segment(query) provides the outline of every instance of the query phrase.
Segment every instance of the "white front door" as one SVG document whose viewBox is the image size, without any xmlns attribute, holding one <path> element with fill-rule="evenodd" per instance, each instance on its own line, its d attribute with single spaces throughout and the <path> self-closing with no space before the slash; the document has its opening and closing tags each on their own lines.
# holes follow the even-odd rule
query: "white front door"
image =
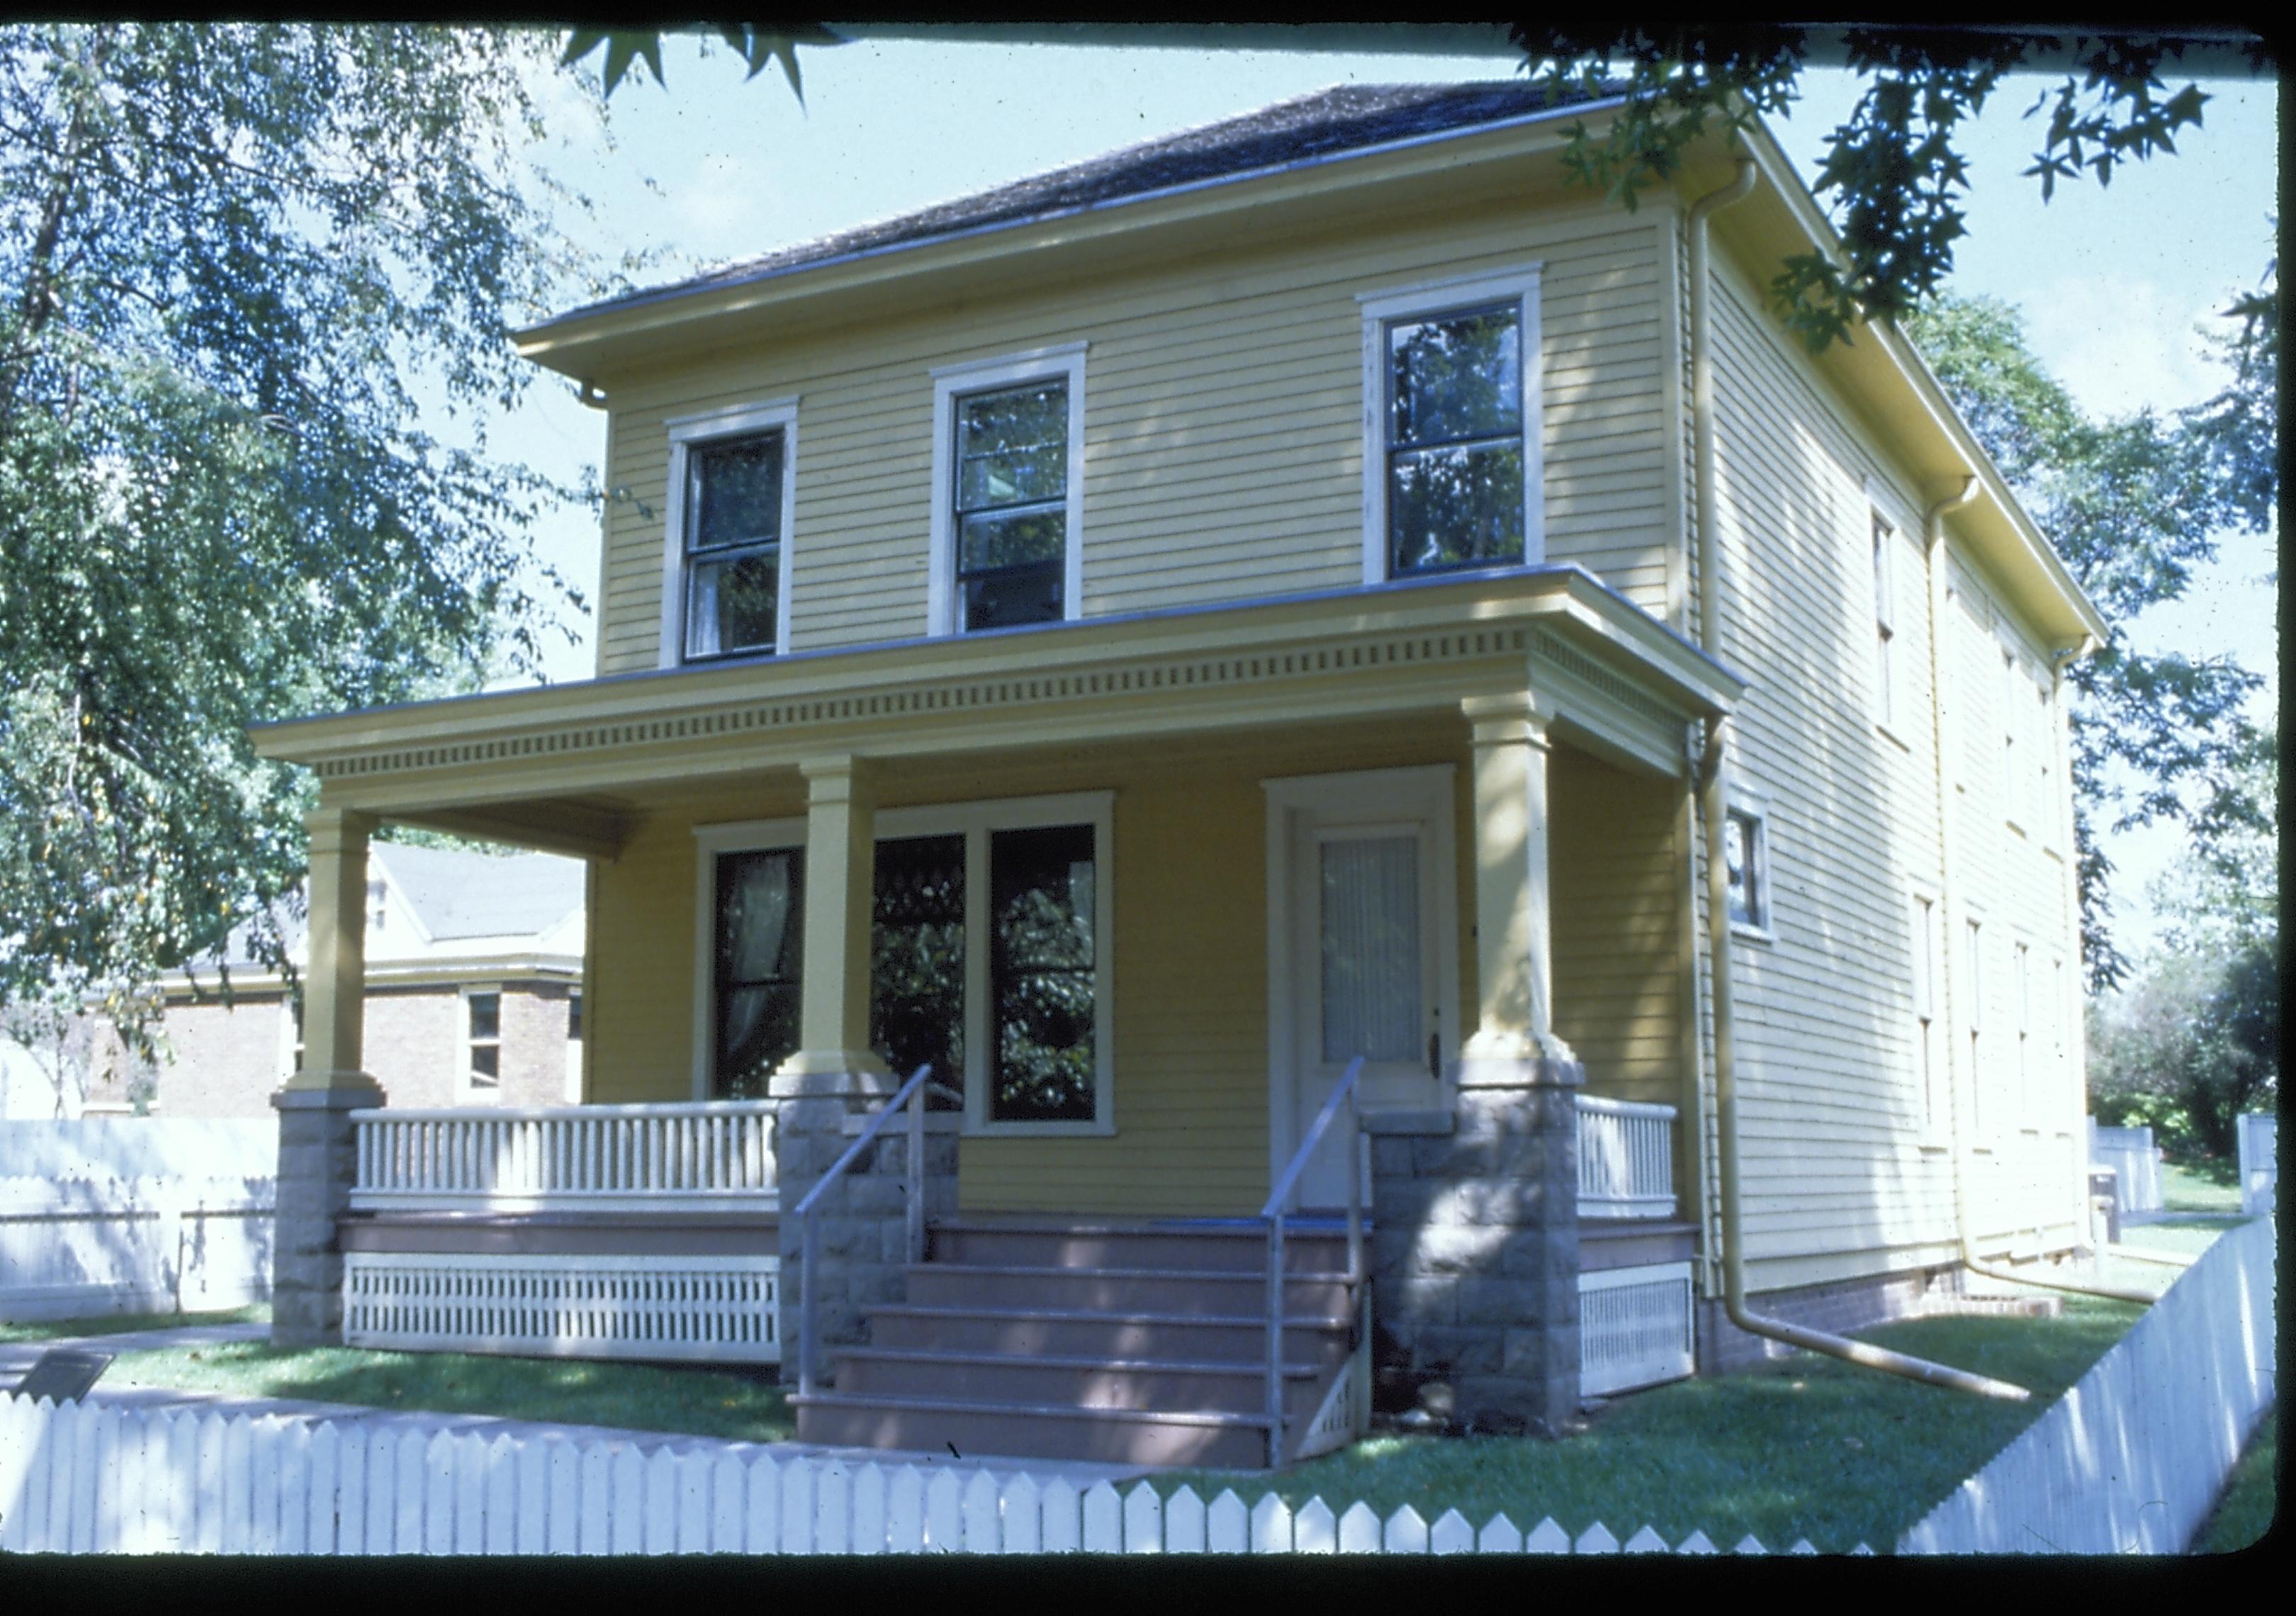
<svg viewBox="0 0 2296 1616">
<path fill-rule="evenodd" d="M 1365 1059 L 1358 1103 L 1365 1109 L 1428 1109 L 1444 1104 L 1443 1070 L 1456 1053 L 1456 864 L 1452 855 L 1451 770 L 1439 767 L 1270 783 L 1271 856 L 1282 858 L 1281 881 L 1271 882 L 1282 958 L 1271 961 L 1275 1018 L 1271 1174 L 1282 1174 L 1352 1059 Z M 1341 1112 L 1308 1164 L 1293 1203 L 1298 1209 L 1344 1207 L 1347 1196 L 1346 1115 Z"/>
</svg>

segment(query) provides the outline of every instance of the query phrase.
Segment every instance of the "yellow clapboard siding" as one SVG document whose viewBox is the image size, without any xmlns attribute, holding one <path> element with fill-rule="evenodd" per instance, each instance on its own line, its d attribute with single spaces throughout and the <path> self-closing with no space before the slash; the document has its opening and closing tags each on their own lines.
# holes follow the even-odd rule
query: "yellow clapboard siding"
<svg viewBox="0 0 2296 1616">
<path fill-rule="evenodd" d="M 1716 301 L 1718 407 L 1725 504 L 1725 654 L 1754 685 L 1735 724 L 1742 775 L 1768 799 L 1775 940 L 1739 943 L 1735 988 L 1748 1234 L 1761 1287 L 1882 1272 L 1902 1262 L 1909 1239 L 1947 1247 L 1955 1238 L 1948 1153 L 1924 1148 L 1915 1057 L 1909 905 L 1915 881 L 1934 890 L 1939 865 L 1934 778 L 1927 753 L 1927 599 L 1917 539 L 1918 495 L 1759 310 L 1759 296 L 1726 265 Z M 1916 730 L 1901 746 L 1875 727 L 1869 496 L 1901 537 L 1894 616 L 1902 647 L 1899 732 Z M 1956 884 L 1997 885 L 1996 864 L 1964 834 L 1956 844 Z M 2021 1193 L 1972 1187 L 1980 1221 Z M 2030 878 L 1999 889 L 2012 906 L 2037 894 Z M 1965 768 L 1982 767 L 1983 745 L 1964 749 Z"/>
<path fill-rule="evenodd" d="M 1086 387 L 1086 597 L 1124 611 L 1234 598 L 1242 578 L 1171 567 L 1169 551 L 1193 537 L 1217 553 L 1249 532 L 1259 561 L 1237 570 L 1317 588 L 1360 573 L 1361 327 L 1357 292 L 1541 260 L 1550 512 L 1559 557 L 1602 565 L 1610 550 L 1571 547 L 1579 524 L 1612 522 L 1663 504 L 1662 416 L 1653 395 L 1660 280 L 1647 231 L 1591 209 L 1553 213 L 1501 207 L 1485 216 L 1399 220 L 1385 230 L 1250 247 L 1059 295 L 817 334 L 746 360 L 725 355 L 617 387 L 614 482 L 661 510 L 666 419 L 752 399 L 800 395 L 792 644 L 815 649 L 917 631 L 922 596 L 872 587 L 872 577 L 926 539 L 933 365 L 1081 337 L 1089 342 Z M 659 522 L 610 522 L 601 603 L 602 671 L 652 665 L 658 653 L 662 533 Z M 1266 518 L 1319 517 L 1278 530 Z M 1202 534 L 1173 535 L 1201 517 Z"/>
</svg>

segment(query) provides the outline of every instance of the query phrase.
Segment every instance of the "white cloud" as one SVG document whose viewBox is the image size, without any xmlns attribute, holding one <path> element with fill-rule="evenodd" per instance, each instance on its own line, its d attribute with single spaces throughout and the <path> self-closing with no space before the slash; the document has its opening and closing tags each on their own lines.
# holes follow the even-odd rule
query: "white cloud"
<svg viewBox="0 0 2296 1616">
<path fill-rule="evenodd" d="M 2222 385 L 2222 368 L 2212 362 L 2197 328 L 2212 321 L 2223 301 L 2194 304 L 2186 294 L 2171 293 L 2153 281 L 2106 276 L 2059 276 L 2025 309 L 2029 339 L 2049 369 L 2092 415 L 2112 416 L 2131 414 L 2149 404 L 2158 410 L 2201 401 Z"/>
</svg>

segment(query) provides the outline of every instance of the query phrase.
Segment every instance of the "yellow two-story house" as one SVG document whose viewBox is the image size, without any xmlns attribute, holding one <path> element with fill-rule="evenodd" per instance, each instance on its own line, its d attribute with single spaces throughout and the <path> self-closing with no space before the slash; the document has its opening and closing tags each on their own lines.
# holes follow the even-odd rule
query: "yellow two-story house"
<svg viewBox="0 0 2296 1616">
<path fill-rule="evenodd" d="M 306 1065 L 285 1090 L 280 1333 L 798 1363 L 806 1436 L 902 1448 L 1258 1463 L 1344 1440 L 1375 1391 L 1466 1425 L 1559 1428 L 1587 1396 L 1742 1359 L 1759 1348 L 1721 1300 L 1832 1329 L 1908 1309 L 1965 1261 L 2062 1254 L 2086 1240 L 2076 914 L 2062 666 L 2104 628 L 1906 342 L 1878 326 L 1813 357 L 1767 311 L 1761 290 L 1787 256 L 1832 248 L 1824 217 L 1767 133 L 1694 145 L 1676 180 L 1630 210 L 1567 182 L 1559 152 L 1580 117 L 1517 85 L 1338 89 L 551 320 L 520 344 L 604 409 L 608 488 L 594 680 L 276 724 L 258 746 L 317 774 Z M 361 1072 L 359 920 L 366 833 L 382 820 L 440 828 L 589 860 L 581 1110 L 398 1119 Z M 889 1131 L 862 1139 L 905 1079 L 931 1066 Z"/>
</svg>

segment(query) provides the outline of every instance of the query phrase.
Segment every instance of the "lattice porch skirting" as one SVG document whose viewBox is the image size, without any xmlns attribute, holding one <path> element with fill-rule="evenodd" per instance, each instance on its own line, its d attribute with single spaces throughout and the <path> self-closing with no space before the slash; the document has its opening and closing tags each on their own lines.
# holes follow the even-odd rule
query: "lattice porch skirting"
<svg viewBox="0 0 2296 1616">
<path fill-rule="evenodd" d="M 1694 1373 L 1693 1302 L 1691 1264 L 1669 1263 L 1582 1273 L 1579 1279 L 1582 1396 L 1599 1396 L 1690 1376 Z"/>
<path fill-rule="evenodd" d="M 516 1256 L 353 1251 L 345 1254 L 344 1341 L 353 1347 L 619 1358 L 779 1363 L 777 1256 L 545 1255 Z"/>
</svg>

